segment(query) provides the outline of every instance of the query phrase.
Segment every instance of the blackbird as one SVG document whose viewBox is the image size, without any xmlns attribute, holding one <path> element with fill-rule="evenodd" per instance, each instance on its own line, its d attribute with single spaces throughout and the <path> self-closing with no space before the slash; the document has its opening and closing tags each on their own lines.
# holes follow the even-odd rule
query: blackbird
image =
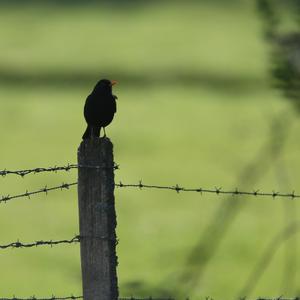
<svg viewBox="0 0 300 300">
<path fill-rule="evenodd" d="M 87 98 L 85 103 L 84 110 L 84 116 L 87 123 L 87 128 L 82 137 L 82 139 L 90 139 L 96 137 L 100 137 L 100 131 L 103 126 L 104 136 L 106 136 L 105 127 L 110 124 L 113 119 L 114 115 L 116 111 L 116 101 L 117 97 L 112 94 L 112 86 L 118 82 L 112 80 L 102 79 L 97 83 L 92 92 Z"/>
</svg>

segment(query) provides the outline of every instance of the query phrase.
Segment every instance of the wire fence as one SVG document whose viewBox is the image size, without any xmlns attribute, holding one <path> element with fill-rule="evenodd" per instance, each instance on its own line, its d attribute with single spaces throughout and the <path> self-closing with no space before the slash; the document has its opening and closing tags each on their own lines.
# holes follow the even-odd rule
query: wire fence
<svg viewBox="0 0 300 300">
<path fill-rule="evenodd" d="M 64 166 L 56 166 L 44 168 L 45 167 L 39 167 L 31 169 L 15 170 L 11 170 L 3 169 L 5 170 L 0 170 L 0 176 L 4 177 L 11 174 L 16 175 L 23 177 L 30 174 L 38 174 L 48 172 L 52 172 L 56 173 L 59 171 L 64 171 L 68 172 L 72 169 L 85 168 L 91 168 L 95 169 L 96 168 L 100 169 L 104 167 L 102 166 L 97 166 L 99 167 L 84 165 L 72 164 L 68 164 Z M 115 170 L 119 169 L 119 165 L 115 163 L 113 167 Z"/>
<path fill-rule="evenodd" d="M 2 202 L 6 203 L 8 201 L 19 198 L 23 198 L 26 197 L 30 199 L 30 196 L 43 193 L 47 195 L 48 193 L 48 192 L 56 190 L 64 190 L 68 189 L 72 186 L 77 185 L 77 182 L 72 182 L 74 183 L 62 183 L 61 185 L 48 188 L 47 186 L 44 187 L 40 189 L 33 191 L 28 191 L 27 189 L 25 193 L 9 196 L 11 195 L 4 195 L 0 197 L 0 203 Z"/>
<path fill-rule="evenodd" d="M 300 297 L 287 298 L 280 296 L 281 297 L 269 298 L 258 298 L 255 300 L 300 300 Z M 246 300 L 246 298 L 242 298 L 244 299 Z"/>
<path fill-rule="evenodd" d="M 36 296 L 32 296 L 28 298 L 19 298 L 14 296 L 11 298 L 0 298 L 0 300 L 70 300 L 83 299 L 83 296 L 73 296 L 73 295 L 65 297 L 57 297 L 53 295 L 54 296 L 52 296 L 48 298 L 37 298 Z M 174 300 L 174 298 L 152 298 L 154 297 L 140 298 L 129 297 L 127 298 L 118 298 L 118 300 Z"/>
<path fill-rule="evenodd" d="M 19 298 L 14 296 L 11 298 L 0 298 L 0 300 L 70 300 L 83 299 L 83 296 L 72 296 L 74 295 L 63 297 L 57 297 L 53 295 L 54 296 L 52 296 L 48 298 L 39 298 L 35 296 L 32 296 L 28 298 Z M 141 298 L 131 297 L 123 298 L 118 298 L 118 300 L 174 300 L 174 298 L 157 298 L 153 297 L 148 297 Z M 283 297 L 265 298 L 259 298 L 261 297 L 253 299 L 252 300 L 300 300 L 300 297 L 287 298 Z M 215 299 L 210 297 L 206 297 L 202 300 L 213 300 Z M 236 300 L 251 300 L 250 298 L 240 298 Z M 190 298 L 186 298 L 186 300 L 191 300 Z"/>
<path fill-rule="evenodd" d="M 237 188 L 233 190 L 222 190 L 222 188 L 218 188 L 216 187 L 212 189 L 204 188 L 185 188 L 177 184 L 173 186 L 169 186 L 155 185 L 143 184 L 141 180 L 139 183 L 127 184 L 120 182 L 114 185 L 115 187 L 122 188 L 136 188 L 141 190 L 144 189 L 170 190 L 178 193 L 183 192 L 191 192 L 200 193 L 201 195 L 206 193 L 211 194 L 219 195 L 246 196 L 263 197 L 280 198 L 289 198 L 291 199 L 300 198 L 300 195 L 295 193 L 295 191 L 284 193 L 272 191 L 273 192 L 261 192 L 260 190 L 248 191 L 244 191 Z M 78 184 L 76 181 L 71 183 L 63 183 L 60 185 L 52 187 L 48 187 L 46 186 L 37 190 L 31 191 L 27 190 L 23 193 L 15 195 L 4 195 L 0 196 L 0 203 L 5 203 L 11 200 L 19 198 L 26 198 L 30 199 L 30 196 L 38 194 L 48 194 L 48 192 L 56 190 L 65 190 L 69 188 Z"/>
<path fill-rule="evenodd" d="M 117 245 L 118 241 L 119 240 L 113 237 L 105 236 L 83 236 L 77 235 L 72 238 L 73 239 L 55 240 L 47 240 L 45 241 L 41 240 L 29 243 L 23 243 L 18 240 L 19 241 L 9 243 L 9 244 L 4 245 L 0 245 L 0 249 L 15 248 L 29 248 L 34 247 L 43 246 L 47 245 L 52 247 L 52 246 L 60 244 L 69 244 L 78 243 L 84 239 L 94 239 L 107 240 L 114 241 Z"/>
<path fill-rule="evenodd" d="M 83 296 L 73 296 L 73 295 L 65 297 L 57 297 L 53 295 L 54 296 L 52 296 L 48 298 L 39 298 L 35 296 L 32 296 L 28 298 L 19 298 L 14 296 L 11 298 L 0 298 L 0 300 L 70 300 L 83 299 Z"/>
<path fill-rule="evenodd" d="M 80 242 L 80 236 L 77 235 L 71 239 L 67 240 L 52 240 L 44 241 L 42 240 L 34 242 L 28 243 L 23 243 L 19 241 L 14 242 L 4 245 L 0 245 L 0 249 L 15 248 L 28 248 L 47 245 L 52 247 L 52 246 L 60 244 L 71 244 Z"/>
<path fill-rule="evenodd" d="M 152 298 L 154 297 L 140 298 L 131 297 L 129 298 L 120 298 L 117 300 L 174 300 L 174 298 Z"/>
<path fill-rule="evenodd" d="M 300 300 L 300 297 L 294 297 L 290 298 L 279 296 L 281 297 L 267 298 L 261 298 L 261 297 L 254 299 L 257 300 Z M 248 300 L 248 298 L 242 298 L 239 300 Z"/>
<path fill-rule="evenodd" d="M 75 164 L 68 164 L 65 166 L 57 166 L 45 168 L 44 167 L 40 167 L 31 169 L 15 170 L 9 170 L 3 169 L 5 170 L 0 170 L 0 176 L 4 177 L 11 174 L 18 175 L 22 177 L 23 177 L 30 174 L 37 174 L 47 172 L 55 172 L 55 173 L 59 171 L 69 171 L 72 169 L 77 169 L 79 165 Z"/>
<path fill-rule="evenodd" d="M 156 185 L 144 184 L 141 180 L 137 183 L 124 183 L 120 181 L 119 183 L 115 183 L 116 188 L 124 189 L 124 188 L 141 190 L 145 189 L 175 191 L 177 194 L 183 192 L 194 192 L 203 195 L 203 194 L 230 195 L 234 197 L 239 196 L 249 196 L 271 198 L 287 198 L 291 199 L 300 198 L 300 195 L 295 193 L 295 191 L 287 193 L 278 192 L 274 191 L 270 192 L 263 192 L 259 190 L 247 191 L 236 188 L 231 190 L 223 190 L 221 187 L 209 188 L 196 187 L 192 188 L 186 188 L 178 184 L 172 186 L 170 185 Z M 8 244 L 0 245 L 0 249 L 17 248 L 29 248 L 43 246 L 50 246 L 50 247 L 62 244 L 74 244 L 79 243 L 84 238 L 93 238 L 107 240 L 113 240 L 117 245 L 118 241 L 115 237 L 87 237 L 76 235 L 73 238 L 60 240 L 42 240 L 26 243 L 21 242 L 18 240 Z M 23 177 L 30 174 L 38 174 L 48 172 L 69 171 L 73 169 L 84 168 L 100 169 L 105 167 L 103 166 L 94 166 L 71 164 L 64 166 L 57 166 L 46 168 L 40 168 L 17 170 L 0 170 L 0 176 L 4 177 L 11 174 L 17 175 Z M 45 186 L 37 190 L 31 191 L 26 190 L 26 192 L 21 194 L 0 196 L 0 203 L 5 203 L 11 200 L 19 198 L 25 198 L 30 199 L 32 195 L 43 194 L 47 195 L 50 192 L 56 190 L 67 190 L 71 187 L 78 185 L 78 182 L 74 182 L 70 183 L 63 183 L 57 186 L 49 187 Z M 34 296 L 27 298 L 18 298 L 14 296 L 11 298 L 0 298 L 0 300 L 61 300 L 82 299 L 84 296 L 77 296 L 57 297 L 53 295 L 48 298 L 38 298 Z M 154 298 L 150 297 L 146 298 L 138 298 L 130 297 L 128 298 L 119 298 L 119 300 L 172 300 L 172 298 Z M 258 298 L 255 300 L 300 300 L 300 297 L 289 298 L 277 297 L 273 298 Z M 113 169 L 115 170 L 119 169 L 119 165 L 114 164 Z M 206 296 L 205 300 L 212 300 L 214 299 Z M 248 298 L 240 298 L 240 300 L 245 300 Z"/>
<path fill-rule="evenodd" d="M 171 190 L 177 192 L 177 193 L 182 192 L 194 192 L 202 194 L 207 193 L 219 195 L 229 195 L 236 196 L 240 195 L 253 196 L 257 197 L 258 196 L 275 198 L 280 197 L 289 198 L 293 199 L 296 198 L 300 198 L 300 195 L 296 194 L 295 195 L 295 191 L 287 193 L 282 193 L 273 191 L 271 192 L 260 192 L 260 190 L 248 191 L 244 191 L 237 188 L 233 190 L 222 190 L 221 186 L 220 188 L 215 187 L 214 189 L 201 188 L 185 188 L 177 184 L 174 186 L 170 186 L 150 185 L 144 184 L 140 181 L 139 183 L 135 184 L 123 184 L 121 181 L 119 184 L 115 184 L 116 187 L 123 188 L 155 189 L 164 190 Z"/>
</svg>

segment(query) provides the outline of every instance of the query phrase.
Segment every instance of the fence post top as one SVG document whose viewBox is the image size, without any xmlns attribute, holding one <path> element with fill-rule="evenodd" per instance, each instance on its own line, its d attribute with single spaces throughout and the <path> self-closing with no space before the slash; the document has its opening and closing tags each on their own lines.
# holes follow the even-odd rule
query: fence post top
<svg viewBox="0 0 300 300">
<path fill-rule="evenodd" d="M 98 138 L 95 138 L 82 140 L 79 147 L 79 151 L 82 147 L 87 146 L 95 146 L 108 144 L 112 144 L 111 140 L 107 137 L 102 137 Z"/>
<path fill-rule="evenodd" d="M 78 149 L 78 155 L 83 155 L 88 158 L 97 157 L 98 157 L 99 153 L 103 153 L 99 155 L 102 155 L 106 153 L 111 153 L 113 150 L 113 145 L 111 141 L 108 137 L 102 137 L 100 138 L 96 138 L 83 140 L 80 144 L 80 145 Z"/>
</svg>

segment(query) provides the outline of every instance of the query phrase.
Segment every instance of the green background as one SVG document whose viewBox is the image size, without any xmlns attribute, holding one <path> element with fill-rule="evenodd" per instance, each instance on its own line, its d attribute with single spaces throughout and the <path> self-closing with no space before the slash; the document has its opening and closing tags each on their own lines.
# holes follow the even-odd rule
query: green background
<svg viewBox="0 0 300 300">
<path fill-rule="evenodd" d="M 299 174 L 299 124 L 297 112 L 278 91 L 272 89 L 268 76 L 268 48 L 262 37 L 261 26 L 252 1 L 163 1 L 97 3 L 92 2 L 4 1 L 0 5 L 0 126 L 1 148 L 0 169 L 20 169 L 76 163 L 76 154 L 85 126 L 82 111 L 85 99 L 97 81 L 105 77 L 120 81 L 113 91 L 118 97 L 118 110 L 113 123 L 106 130 L 114 145 L 115 161 L 121 166 L 116 172 L 116 181 L 152 184 L 231 189 L 239 187 L 249 190 L 292 192 L 298 190 Z M 244 205 L 234 212 L 230 229 L 222 234 L 222 215 L 216 215 L 219 206 L 239 200 L 235 197 L 226 198 L 212 194 L 182 193 L 148 190 L 116 189 L 116 198 L 119 244 L 117 248 L 119 259 L 118 275 L 121 296 L 171 296 L 181 299 L 188 296 L 192 299 L 203 299 L 206 295 L 219 299 L 232 299 L 238 296 L 248 277 L 273 238 L 298 216 L 299 206 L 297 200 L 254 197 L 239 197 Z M 0 250 L 0 297 L 59 296 L 81 294 L 79 245 L 63 246 Z M 77 193 L 75 186 L 68 191 L 57 191 L 24 199 L 17 199 L 0 206 L 0 244 L 12 242 L 72 238 L 78 231 Z M 295 296 L 299 291 L 299 253 L 296 243 L 297 235 L 273 248 L 274 256 L 260 277 L 257 286 L 248 296 Z M 76 169 L 66 173 L 31 175 L 21 178 L 12 175 L 0 179 L 0 195 L 12 195 L 76 180 Z M 213 244 L 214 234 L 207 239 L 207 251 L 214 254 L 199 278 L 204 253 L 196 251 L 191 263 L 188 257 L 213 219 L 221 229 L 222 241 L 218 247 Z M 281 128 L 289 133 L 285 142 L 280 137 L 264 151 L 274 133 L 274 118 L 282 121 Z M 260 167 L 254 178 L 241 175 L 250 163 Z M 273 150 L 282 143 L 284 147 L 276 159 Z"/>
</svg>

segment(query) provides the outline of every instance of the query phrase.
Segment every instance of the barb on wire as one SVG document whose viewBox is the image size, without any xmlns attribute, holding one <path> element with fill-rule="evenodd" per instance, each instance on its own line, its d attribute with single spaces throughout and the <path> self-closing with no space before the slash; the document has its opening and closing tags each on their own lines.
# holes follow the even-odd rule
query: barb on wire
<svg viewBox="0 0 300 300">
<path fill-rule="evenodd" d="M 71 169 L 86 168 L 98 169 L 105 168 L 102 166 L 96 166 L 82 165 L 72 164 L 68 164 L 65 166 L 55 166 L 46 168 L 42 167 L 35 168 L 31 169 L 15 170 L 11 170 L 3 169 L 5 170 L 0 170 L 0 176 L 4 177 L 7 175 L 11 174 L 18 175 L 22 177 L 23 177 L 29 174 L 36 174 L 45 172 L 49 172 L 66 171 L 70 171 Z M 119 165 L 118 164 L 114 164 L 113 168 L 117 170 L 119 169 Z"/>
<path fill-rule="evenodd" d="M 255 300 L 300 300 L 300 297 L 296 297 L 288 298 L 281 296 L 280 297 L 268 298 L 262 298 L 260 297 Z"/>
<path fill-rule="evenodd" d="M 63 297 L 57 297 L 53 295 L 52 297 L 46 298 L 39 298 L 35 296 L 32 296 L 28 298 L 19 298 L 14 296 L 11 298 L 0 298 L 0 300 L 70 300 L 83 299 L 83 296 L 72 296 L 74 295 Z M 118 298 L 118 300 L 174 300 L 174 298 L 155 298 L 151 297 L 145 298 L 141 298 L 129 297 L 125 298 L 121 297 L 123 298 Z M 281 297 L 277 297 L 272 298 L 258 298 L 255 300 L 299 300 L 300 298 L 300 297 L 287 298 Z M 210 297 L 206 297 L 205 300 L 212 300 L 214 299 Z M 243 297 L 245 298 L 241 298 L 238 300 L 246 300 L 249 298 Z"/>
<path fill-rule="evenodd" d="M 300 195 L 294 193 L 294 191 L 290 193 L 282 193 L 273 191 L 271 192 L 260 192 L 259 190 L 249 191 L 242 191 L 237 189 L 231 190 L 226 191 L 219 187 L 215 187 L 214 189 L 200 188 L 186 188 L 182 187 L 177 184 L 174 186 L 167 186 L 151 185 L 143 184 L 141 180 L 138 184 L 124 184 L 120 182 L 114 185 L 117 187 L 122 188 L 154 189 L 167 190 L 172 190 L 178 193 L 183 192 L 196 192 L 201 194 L 206 193 L 217 194 L 215 195 L 225 194 L 235 196 L 241 195 L 254 196 L 272 197 L 274 199 L 280 197 L 293 199 L 300 198 Z M 48 188 L 47 186 L 38 190 L 30 192 L 26 190 L 26 192 L 21 194 L 15 195 L 4 195 L 0 196 L 0 203 L 3 202 L 5 203 L 13 199 L 26 197 L 30 199 L 30 196 L 37 194 L 44 193 L 47 195 L 49 191 L 69 189 L 70 187 L 79 184 L 76 182 L 71 183 L 62 183 L 61 185 Z"/>
<path fill-rule="evenodd" d="M 214 189 L 200 188 L 187 188 L 181 187 L 177 184 L 174 186 L 168 186 L 150 185 L 144 184 L 140 180 L 138 184 L 125 184 L 121 182 L 115 185 L 116 187 L 123 188 L 153 189 L 168 190 L 172 190 L 178 192 L 176 193 L 183 192 L 195 192 L 203 194 L 204 193 L 210 193 L 218 195 L 223 194 L 235 196 L 239 195 L 256 196 L 271 197 L 274 199 L 280 197 L 290 198 L 292 199 L 296 198 L 300 198 L 300 195 L 294 193 L 294 191 L 290 193 L 282 193 L 273 191 L 271 192 L 260 192 L 259 190 L 249 191 L 242 191 L 238 189 L 224 191 L 221 187 L 215 187 Z"/>
<path fill-rule="evenodd" d="M 65 171 L 69 171 L 72 169 L 76 169 L 79 167 L 75 164 L 69 164 L 65 166 L 57 166 L 45 168 L 41 167 L 31 169 L 15 170 L 9 170 L 5 169 L 0 171 L 0 176 L 5 176 L 11 174 L 19 175 L 19 176 L 23 177 L 31 173 L 36 174 L 44 172 L 50 172 Z"/>
<path fill-rule="evenodd" d="M 57 297 L 53 295 L 52 297 L 46 298 L 40 298 L 33 296 L 32 296 L 28 298 L 19 298 L 14 296 L 11 298 L 0 298 L 0 300 L 70 300 L 83 299 L 83 296 L 72 296 L 74 295 L 63 297 Z M 131 297 L 129 298 L 118 298 L 118 300 L 173 300 L 173 298 L 151 298 L 153 297 L 145 298 L 137 298 Z"/>
<path fill-rule="evenodd" d="M 42 240 L 30 243 L 23 243 L 19 241 L 10 243 L 5 245 L 0 245 L 0 249 L 15 248 L 27 248 L 40 246 L 45 245 L 49 245 L 52 247 L 53 245 L 64 244 L 69 244 L 76 243 L 80 242 L 80 236 L 78 235 L 69 240 L 54 240 L 42 241 Z"/>
<path fill-rule="evenodd" d="M 57 297 L 53 295 L 51 297 L 47 298 L 37 298 L 36 296 L 32 296 L 28 298 L 19 298 L 14 296 L 11 298 L 0 298 L 0 300 L 72 300 L 81 299 L 84 297 L 82 296 L 72 296 L 74 295 L 63 297 Z"/>
<path fill-rule="evenodd" d="M 32 191 L 30 192 L 26 190 L 26 192 L 21 194 L 15 195 L 9 196 L 11 195 L 6 195 L 0 196 L 0 203 L 3 202 L 5 203 L 13 199 L 26 197 L 30 199 L 30 196 L 33 195 L 37 194 L 44 193 L 47 195 L 49 191 L 57 190 L 61 190 L 68 189 L 72 186 L 77 185 L 77 182 L 72 182 L 74 183 L 62 183 L 61 185 L 48 188 L 47 186 L 38 190 Z"/>
<path fill-rule="evenodd" d="M 62 240 L 48 240 L 44 241 L 42 240 L 29 243 L 23 243 L 18 240 L 18 241 L 14 242 L 4 245 L 0 245 L 0 249 L 15 248 L 28 248 L 48 245 L 52 247 L 52 246 L 60 244 L 67 244 L 78 243 L 82 241 L 84 239 L 96 239 L 106 241 L 112 241 L 116 243 L 117 245 L 118 241 L 119 240 L 115 238 L 117 237 L 101 236 L 84 236 L 76 235 L 72 239 L 66 240 L 68 239 Z"/>
<path fill-rule="evenodd" d="M 151 297 L 143 298 L 128 297 L 126 298 L 118 298 L 118 300 L 175 300 L 172 298 L 155 298 Z"/>
</svg>

